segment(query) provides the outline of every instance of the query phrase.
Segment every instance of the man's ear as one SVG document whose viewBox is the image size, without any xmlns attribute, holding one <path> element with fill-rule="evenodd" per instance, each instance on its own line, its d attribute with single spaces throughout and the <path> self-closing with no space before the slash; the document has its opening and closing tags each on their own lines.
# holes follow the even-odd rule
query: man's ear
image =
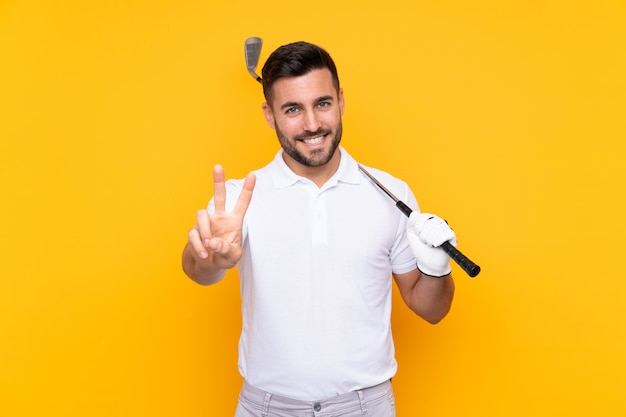
<svg viewBox="0 0 626 417">
<path fill-rule="evenodd" d="M 275 129 L 275 121 L 272 109 L 271 108 L 267 102 L 262 103 L 262 107 L 267 124 L 273 129 Z"/>
<path fill-rule="evenodd" d="M 341 87 L 338 94 L 338 98 L 340 109 L 341 114 L 343 117 L 345 106 L 345 102 L 343 89 Z"/>
</svg>

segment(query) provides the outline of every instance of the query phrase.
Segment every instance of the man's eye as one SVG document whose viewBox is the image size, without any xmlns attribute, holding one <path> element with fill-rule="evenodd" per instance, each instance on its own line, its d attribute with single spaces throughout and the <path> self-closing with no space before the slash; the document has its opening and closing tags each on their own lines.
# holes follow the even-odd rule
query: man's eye
<svg viewBox="0 0 626 417">
<path fill-rule="evenodd" d="M 291 108 L 287 108 L 286 111 L 287 114 L 292 114 L 297 112 L 299 110 L 295 107 L 289 107 Z"/>
<path fill-rule="evenodd" d="M 318 104 L 319 107 L 326 107 L 330 106 L 331 103 L 326 101 L 323 101 Z"/>
</svg>

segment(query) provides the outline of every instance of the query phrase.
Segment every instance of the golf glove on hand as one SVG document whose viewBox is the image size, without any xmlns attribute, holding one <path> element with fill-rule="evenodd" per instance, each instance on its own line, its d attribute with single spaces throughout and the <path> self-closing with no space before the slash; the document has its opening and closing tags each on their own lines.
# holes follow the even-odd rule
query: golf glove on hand
<svg viewBox="0 0 626 417">
<path fill-rule="evenodd" d="M 424 213 L 414 211 L 410 214 L 407 226 L 407 234 L 410 246 L 417 260 L 417 265 L 420 271 L 427 275 L 435 277 L 442 277 L 451 273 L 450 258 L 446 252 L 439 246 L 446 241 L 450 241 L 453 246 L 456 246 L 457 242 L 455 234 L 446 221 L 432 214 Z"/>
</svg>

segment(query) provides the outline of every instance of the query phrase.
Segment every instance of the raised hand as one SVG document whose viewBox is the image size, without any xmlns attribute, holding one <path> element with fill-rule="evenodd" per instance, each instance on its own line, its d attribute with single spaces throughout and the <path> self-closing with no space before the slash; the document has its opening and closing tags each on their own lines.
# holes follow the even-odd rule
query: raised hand
<svg viewBox="0 0 626 417">
<path fill-rule="evenodd" d="M 197 222 L 188 233 L 188 242 L 183 257 L 183 264 L 185 272 L 193 279 L 199 282 L 212 282 L 216 280 L 216 275 L 235 266 L 242 256 L 242 230 L 244 217 L 251 200 L 256 178 L 254 174 L 248 174 L 244 181 L 243 187 L 232 212 L 226 212 L 226 194 L 224 170 L 220 165 L 216 165 L 213 170 L 214 182 L 214 198 L 215 212 L 211 216 L 206 209 L 198 211 L 196 217 Z"/>
</svg>

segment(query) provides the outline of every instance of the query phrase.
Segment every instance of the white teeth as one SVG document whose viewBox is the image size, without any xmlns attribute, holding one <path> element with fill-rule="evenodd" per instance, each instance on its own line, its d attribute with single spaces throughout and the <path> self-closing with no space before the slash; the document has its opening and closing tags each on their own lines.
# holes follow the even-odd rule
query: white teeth
<svg viewBox="0 0 626 417">
<path fill-rule="evenodd" d="M 303 140 L 304 143 L 308 145 L 314 145 L 318 144 L 322 142 L 324 138 L 324 136 L 320 136 L 320 137 Z"/>
</svg>

